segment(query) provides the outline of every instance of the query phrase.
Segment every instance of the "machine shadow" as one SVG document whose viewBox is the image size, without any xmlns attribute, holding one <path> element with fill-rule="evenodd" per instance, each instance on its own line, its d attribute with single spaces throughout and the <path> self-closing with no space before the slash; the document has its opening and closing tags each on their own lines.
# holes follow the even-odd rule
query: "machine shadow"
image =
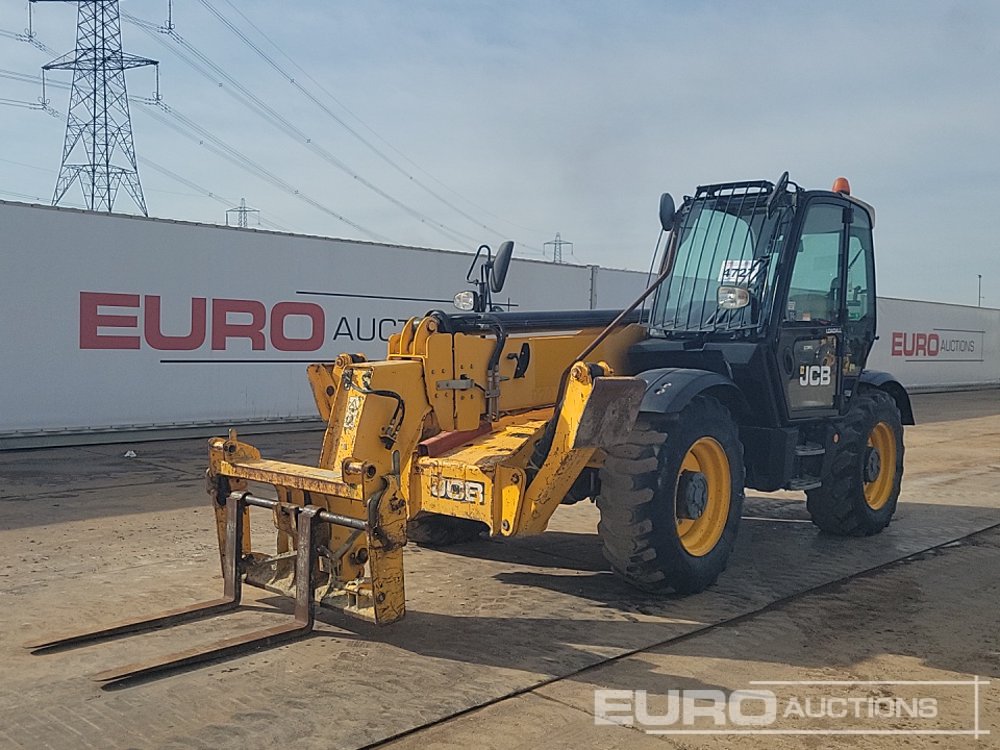
<svg viewBox="0 0 1000 750">
<path fill-rule="evenodd" d="M 686 596 L 649 594 L 630 587 L 603 564 L 586 567 L 579 562 L 601 557 L 596 534 L 547 532 L 585 553 L 575 559 L 543 554 L 519 544 L 479 542 L 452 549 L 447 553 L 521 565 L 534 570 L 499 571 L 491 577 L 504 585 L 543 593 L 525 593 L 519 614 L 499 617 L 482 611 L 461 615 L 410 609 L 403 621 L 382 629 L 330 611 L 318 612 L 318 620 L 341 630 L 326 637 L 377 641 L 418 655 L 484 666 L 515 669 L 555 677 L 565 675 L 615 656 L 664 644 L 686 643 L 684 654 L 711 657 L 727 656 L 715 650 L 697 651 L 690 638 L 718 625 L 735 630 L 750 617 L 786 607 L 794 601 L 832 596 L 854 581 L 863 581 L 963 546 L 951 540 L 1000 525 L 1000 509 L 969 506 L 941 506 L 907 503 L 899 519 L 880 537 L 846 539 L 825 534 L 808 524 L 789 524 L 780 520 L 748 522 L 730 565 L 719 582 L 700 594 Z M 902 586 L 887 600 L 878 604 L 887 611 L 856 611 L 852 602 L 834 601 L 837 616 L 889 627 L 890 613 L 906 607 L 919 593 Z M 824 653 L 798 648 L 791 666 L 807 668 L 830 666 Z M 679 678 L 651 673 L 645 683 L 630 673 L 630 686 L 677 688 Z M 889 636 L 883 654 L 911 654 L 909 647 Z M 969 667 L 934 655 L 936 668 L 961 672 Z M 767 651 L 754 649 L 741 657 L 768 661 Z M 775 516 L 787 515 L 794 500 L 777 503 Z M 526 616 L 522 613 L 537 601 L 538 616 Z M 825 616 L 821 602 L 814 626 L 821 625 Z M 782 663 L 787 665 L 788 649 L 781 650 Z"/>
<path fill-rule="evenodd" d="M 500 540 L 487 538 L 443 548 L 427 548 L 436 553 L 461 557 L 542 568 L 570 569 L 597 572 L 612 570 L 601 553 L 601 543 L 595 531 L 590 532 L 550 531 L 535 537 L 516 538 Z"/>
<path fill-rule="evenodd" d="M 940 530 L 935 539 L 920 537 L 880 545 L 878 538 L 846 539 L 828 536 L 811 527 L 763 520 L 749 528 L 721 580 L 700 595 L 649 594 L 631 587 L 603 565 L 586 568 L 579 561 L 516 544 L 484 541 L 450 549 L 449 554 L 524 567 L 492 573 L 491 580 L 513 590 L 513 595 L 483 595 L 484 602 L 475 602 L 476 591 L 465 596 L 472 609 L 463 614 L 423 609 L 411 606 L 403 621 L 382 628 L 321 607 L 316 609 L 317 629 L 300 640 L 326 639 L 343 644 L 378 643 L 418 657 L 444 660 L 459 665 L 516 670 L 549 679 L 567 676 L 603 662 L 646 649 L 677 649 L 684 657 L 735 658 L 730 640 L 694 638 L 718 626 L 731 630 L 735 640 L 752 617 L 781 611 L 792 604 L 816 602 L 812 612 L 782 626 L 781 639 L 810 638 L 811 629 L 823 629 L 828 618 L 869 623 L 872 628 L 894 628 L 892 617 L 920 598 L 919 586 L 911 580 L 900 585 L 873 609 L 857 609 L 851 598 L 839 595 L 851 583 L 875 579 L 882 570 L 892 571 L 958 549 L 945 534 L 963 535 L 1000 524 L 1000 509 L 931 506 L 912 503 L 895 526 L 931 527 L 942 509 L 963 520 L 965 531 Z M 618 685 L 602 672 L 600 686 L 630 689 L 639 685 L 653 693 L 681 687 L 715 688 L 719 686 L 664 672 L 641 660 L 629 664 L 627 684 Z M 748 643 L 737 657 L 807 669 L 830 667 L 828 656 L 818 649 L 780 649 L 771 657 L 766 643 Z M 597 534 L 549 531 L 557 545 L 585 550 L 587 556 L 601 555 Z M 291 617 L 295 605 L 290 598 L 267 595 L 242 605 L 242 610 Z M 968 671 L 969 665 L 930 649 L 926 662 L 952 672 Z M 883 651 L 865 656 L 913 654 L 906 644 L 890 636 Z M 776 519 L 794 512 L 795 501 L 777 501 L 773 510 Z M 510 615 L 490 611 L 497 599 L 517 603 Z M 105 686 L 107 690 L 160 679 L 151 675 Z M 193 666 L 171 670 L 162 676 L 201 668 Z M 787 554 L 780 561 L 774 552 L 783 548 Z M 754 555 L 754 543 L 768 546 Z M 223 657 L 203 664 L 225 662 Z"/>
<path fill-rule="evenodd" d="M 591 530 L 581 531 L 551 530 L 535 536 L 506 538 L 493 538 L 483 537 L 476 541 L 445 547 L 428 548 L 437 553 L 543 568 L 555 568 L 599 572 L 610 572 L 611 568 L 603 554 L 595 522 Z M 811 524 L 804 502 L 800 499 L 754 495 L 747 497 L 744 505 L 743 522 L 767 520 Z"/>
</svg>

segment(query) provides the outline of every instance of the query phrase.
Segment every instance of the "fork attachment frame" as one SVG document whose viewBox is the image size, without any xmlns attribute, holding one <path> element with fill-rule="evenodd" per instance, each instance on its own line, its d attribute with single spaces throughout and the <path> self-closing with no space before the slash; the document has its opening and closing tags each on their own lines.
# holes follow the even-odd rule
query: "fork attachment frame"
<svg viewBox="0 0 1000 750">
<path fill-rule="evenodd" d="M 314 625 L 313 595 L 318 567 L 317 530 L 321 522 L 366 530 L 367 523 L 327 512 L 315 506 L 292 505 L 255 497 L 247 493 L 233 492 L 226 497 L 226 534 L 223 561 L 224 593 L 222 598 L 164 612 L 145 618 L 124 620 L 106 627 L 23 644 L 34 653 L 44 653 L 214 616 L 237 609 L 241 601 L 244 551 L 244 512 L 248 505 L 273 509 L 279 505 L 284 512 L 292 514 L 296 521 L 295 603 L 294 616 L 291 622 L 217 641 L 206 646 L 192 648 L 150 660 L 137 662 L 94 674 L 91 679 L 106 683 L 122 681 L 232 655 L 251 648 L 267 647 L 308 634 Z"/>
</svg>

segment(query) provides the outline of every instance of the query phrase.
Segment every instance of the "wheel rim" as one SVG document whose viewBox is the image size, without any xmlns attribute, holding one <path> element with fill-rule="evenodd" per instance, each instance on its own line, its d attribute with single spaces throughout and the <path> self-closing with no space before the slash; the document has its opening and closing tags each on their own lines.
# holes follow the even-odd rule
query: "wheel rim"
<svg viewBox="0 0 1000 750">
<path fill-rule="evenodd" d="M 879 510 L 888 502 L 892 492 L 896 467 L 896 440 L 892 429 L 886 422 L 878 422 L 869 434 L 867 444 L 869 449 L 878 452 L 878 472 L 874 478 L 864 483 L 864 494 L 866 503 L 874 510 Z"/>
<path fill-rule="evenodd" d="M 699 439 L 687 450 L 676 479 L 679 486 L 682 472 L 701 472 L 707 482 L 707 501 L 703 512 L 697 519 L 676 518 L 678 536 L 684 549 L 693 556 L 704 556 L 713 550 L 721 538 L 729 516 L 731 488 L 731 473 L 727 454 L 719 442 L 713 438 L 705 436 Z M 675 486 L 675 504 L 678 491 Z"/>
</svg>

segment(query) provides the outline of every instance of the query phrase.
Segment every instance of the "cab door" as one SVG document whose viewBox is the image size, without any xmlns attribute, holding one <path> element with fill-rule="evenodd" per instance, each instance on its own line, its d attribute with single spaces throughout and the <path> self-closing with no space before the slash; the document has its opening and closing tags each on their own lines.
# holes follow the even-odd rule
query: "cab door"
<svg viewBox="0 0 1000 750">
<path fill-rule="evenodd" d="M 842 364 L 843 390 L 845 398 L 853 393 L 876 337 L 876 301 L 874 256 L 871 219 L 863 208 L 852 206 L 848 231 L 845 277 L 844 298 L 845 303 L 843 360 Z"/>
<path fill-rule="evenodd" d="M 785 291 L 778 336 L 778 369 L 783 383 L 788 416 L 791 420 L 829 416 L 839 412 L 842 389 L 842 365 L 844 354 L 843 260 L 846 247 L 846 223 L 851 212 L 846 203 L 831 199 L 813 199 L 806 206 L 798 241 L 790 249 L 791 272 Z"/>
</svg>

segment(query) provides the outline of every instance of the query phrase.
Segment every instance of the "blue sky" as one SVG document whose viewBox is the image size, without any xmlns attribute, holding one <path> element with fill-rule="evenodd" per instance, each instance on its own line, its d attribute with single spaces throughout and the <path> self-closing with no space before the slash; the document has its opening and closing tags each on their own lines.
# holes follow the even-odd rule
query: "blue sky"
<svg viewBox="0 0 1000 750">
<path fill-rule="evenodd" d="M 225 201 L 245 197 L 268 221 L 299 232 L 365 238 L 332 216 L 331 211 L 398 243 L 461 249 L 511 236 L 533 257 L 557 231 L 574 243 L 574 261 L 646 269 L 657 231 L 656 204 L 664 189 L 679 197 L 703 182 L 777 177 L 786 168 L 802 186 L 826 188 L 841 173 L 850 179 L 856 195 L 875 205 L 879 287 L 882 294 L 976 304 L 976 274 L 983 274 L 985 304 L 1000 305 L 1000 237 L 995 229 L 1000 192 L 1000 2 L 422 2 L 240 2 L 239 13 L 225 0 L 176 0 L 175 32 L 279 113 L 300 134 L 291 136 L 229 95 L 232 86 L 198 73 L 180 59 L 173 39 L 124 22 L 125 49 L 161 60 L 161 88 L 165 103 L 328 209 L 327 213 L 230 163 L 154 118 L 148 105 L 132 104 L 137 153 L 223 198 L 220 203 L 144 164 L 139 164 L 150 215 L 207 222 L 225 221 Z M 38 111 L 0 106 L 0 197 L 52 196 L 65 123 Z M 73 47 L 75 14 L 72 4 L 42 3 L 33 7 L 36 37 L 60 54 Z M 36 75 L 50 55 L 0 35 L 0 69 Z M 225 16 L 325 107 L 311 101 L 214 17 L 205 3 Z M 0 30 L 21 33 L 28 19 L 24 0 L 0 0 Z M 123 0 L 122 11 L 157 24 L 166 20 L 166 0 Z M 0 98 L 34 101 L 37 87 L 0 76 Z M 129 73 L 130 94 L 148 97 L 154 85 L 150 71 Z M 69 92 L 52 88 L 50 105 L 64 114 Z M 331 112 L 379 149 L 381 157 L 330 116 Z M 134 210 L 122 193 L 116 209 Z"/>
</svg>

